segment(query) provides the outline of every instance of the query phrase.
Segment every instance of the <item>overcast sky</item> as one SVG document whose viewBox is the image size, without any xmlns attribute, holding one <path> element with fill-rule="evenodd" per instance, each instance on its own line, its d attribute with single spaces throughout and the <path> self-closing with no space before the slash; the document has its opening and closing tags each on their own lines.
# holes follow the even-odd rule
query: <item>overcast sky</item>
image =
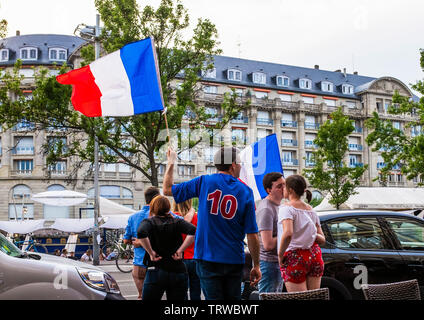
<svg viewBox="0 0 424 320">
<path fill-rule="evenodd" d="M 208 18 L 216 25 L 224 55 L 243 58 L 313 68 L 316 63 L 322 69 L 331 71 L 346 68 L 348 73 L 358 72 L 362 75 L 375 77 L 388 76 L 396 77 L 408 85 L 424 78 L 424 74 L 419 65 L 419 49 L 424 47 L 424 1 L 420 0 L 242 0 L 182 0 L 190 15 L 193 27 L 199 17 Z M 93 0 L 0 0 L 0 17 L 9 21 L 8 36 L 14 36 L 17 29 L 23 34 L 43 33 L 72 34 L 78 23 L 95 24 L 96 11 Z M 147 4 L 157 7 L 161 0 L 137 0 L 141 7 Z"/>
</svg>

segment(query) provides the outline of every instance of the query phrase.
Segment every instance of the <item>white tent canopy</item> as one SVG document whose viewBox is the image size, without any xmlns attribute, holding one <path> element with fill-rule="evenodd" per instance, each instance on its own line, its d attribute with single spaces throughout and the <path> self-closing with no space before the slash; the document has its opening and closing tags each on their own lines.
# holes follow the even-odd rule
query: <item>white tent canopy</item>
<svg viewBox="0 0 424 320">
<path fill-rule="evenodd" d="M 50 226 L 50 228 L 55 229 L 66 232 L 72 232 L 76 233 L 83 232 L 89 229 L 94 227 L 94 218 L 76 219 L 59 218 L 55 220 L 54 224 Z"/>
<path fill-rule="evenodd" d="M 70 206 L 77 205 L 83 202 L 87 199 L 87 195 L 77 192 L 69 190 L 62 190 L 58 191 L 48 191 L 36 194 L 31 197 L 32 200 L 48 205 L 57 206 Z"/>
<path fill-rule="evenodd" d="M 25 234 L 33 232 L 37 230 L 44 229 L 44 219 L 40 219 L 42 220 L 30 220 L 4 221 L 0 221 L 0 230 L 2 230 L 8 233 L 12 234 L 16 233 L 17 234 Z"/>
<path fill-rule="evenodd" d="M 390 210 L 397 210 L 395 211 L 424 208 L 424 188 L 409 188 L 375 187 L 361 187 L 356 189 L 358 193 L 351 196 L 349 198 L 345 203 L 340 206 L 340 209 L 367 209 Z M 328 202 L 330 195 L 327 195 L 323 200 L 320 205 L 314 208 L 316 211 L 335 210 L 336 208 Z"/>
<path fill-rule="evenodd" d="M 99 211 L 100 215 L 104 216 L 121 215 L 127 215 L 136 212 L 135 210 L 124 206 L 119 204 L 115 202 L 102 197 L 100 197 L 99 204 Z"/>
<path fill-rule="evenodd" d="M 131 214 L 126 214 L 128 215 L 121 215 L 105 216 L 107 219 L 107 221 L 103 224 L 99 227 L 101 228 L 112 229 L 124 229 L 127 225 L 128 219 L 130 215 Z"/>
<path fill-rule="evenodd" d="M 129 216 L 136 211 L 133 209 L 126 207 L 115 202 L 99 196 L 99 224 L 102 222 L 100 218 L 104 216 L 103 220 L 107 222 L 99 226 L 103 228 L 118 229 L 126 227 Z M 87 200 L 87 195 L 77 192 L 69 190 L 62 190 L 60 191 L 49 191 L 36 194 L 31 197 L 32 200 L 48 205 L 55 206 L 71 206 L 80 204 Z M 71 232 L 76 233 L 83 232 L 94 227 L 94 218 L 79 219 L 61 218 L 57 218 L 53 224 L 49 228 L 67 232 Z M 40 229 L 44 229 L 43 225 L 45 220 L 7 221 L 0 221 L 0 230 L 10 233 L 17 233 L 24 234 L 35 231 Z"/>
</svg>

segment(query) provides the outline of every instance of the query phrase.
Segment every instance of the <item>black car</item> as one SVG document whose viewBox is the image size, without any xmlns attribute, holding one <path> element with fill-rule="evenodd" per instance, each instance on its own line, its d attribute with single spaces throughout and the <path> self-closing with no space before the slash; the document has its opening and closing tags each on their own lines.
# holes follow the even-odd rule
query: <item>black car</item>
<svg viewBox="0 0 424 320">
<path fill-rule="evenodd" d="M 326 245 L 321 247 L 325 266 L 321 287 L 328 287 L 330 291 L 330 299 L 364 299 L 360 284 L 372 284 L 389 283 L 413 279 L 417 279 L 419 283 L 422 297 L 424 297 L 424 220 L 411 214 L 387 211 L 349 210 L 351 211 L 338 211 L 318 212 L 324 234 L 327 240 Z"/>
<path fill-rule="evenodd" d="M 360 284 L 371 284 L 388 283 L 414 279 L 418 279 L 422 297 L 424 292 L 424 220 L 413 215 L 398 212 L 370 211 L 339 211 L 319 212 L 320 221 L 327 241 L 326 245 L 322 247 L 323 258 L 325 263 L 325 269 L 321 287 L 329 287 L 331 299 L 364 299 Z"/>
</svg>

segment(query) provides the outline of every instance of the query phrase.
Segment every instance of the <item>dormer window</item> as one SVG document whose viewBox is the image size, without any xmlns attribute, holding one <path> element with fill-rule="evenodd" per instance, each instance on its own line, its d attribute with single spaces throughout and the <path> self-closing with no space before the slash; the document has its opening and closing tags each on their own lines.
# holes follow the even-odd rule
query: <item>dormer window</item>
<svg viewBox="0 0 424 320">
<path fill-rule="evenodd" d="M 266 74 L 265 74 L 261 72 L 254 72 L 252 76 L 252 79 L 254 83 L 261 84 L 266 84 Z"/>
<path fill-rule="evenodd" d="M 230 80 L 237 81 L 241 81 L 242 76 L 242 72 L 240 70 L 234 69 L 228 69 L 227 72 L 227 79 Z"/>
<path fill-rule="evenodd" d="M 342 92 L 345 94 L 353 94 L 354 92 L 354 87 L 351 85 L 347 84 L 343 84 L 342 87 Z"/>
<path fill-rule="evenodd" d="M 299 87 L 302 89 L 311 89 L 312 87 L 312 81 L 308 79 L 302 78 L 304 79 L 299 79 Z"/>
<path fill-rule="evenodd" d="M 277 86 L 288 87 L 290 84 L 289 78 L 286 76 L 277 76 L 276 79 L 276 84 Z"/>
<path fill-rule="evenodd" d="M 8 61 L 9 59 L 9 49 L 1 49 L 0 52 L 0 59 L 1 59 L 0 61 Z"/>
<path fill-rule="evenodd" d="M 54 61 L 66 61 L 67 59 L 67 53 L 66 49 L 60 48 L 50 48 L 49 51 L 49 60 Z"/>
<path fill-rule="evenodd" d="M 321 90 L 327 92 L 333 92 L 333 83 L 326 81 L 322 81 L 321 84 Z"/>
<path fill-rule="evenodd" d="M 26 47 L 20 49 L 20 54 L 21 60 L 37 60 L 38 58 L 38 49 L 34 47 Z"/>
</svg>

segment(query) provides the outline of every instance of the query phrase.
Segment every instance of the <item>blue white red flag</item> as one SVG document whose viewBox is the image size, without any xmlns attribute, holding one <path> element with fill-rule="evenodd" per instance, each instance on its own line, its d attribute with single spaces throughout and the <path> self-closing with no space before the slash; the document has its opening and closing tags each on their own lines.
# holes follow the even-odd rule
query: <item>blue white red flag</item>
<svg viewBox="0 0 424 320">
<path fill-rule="evenodd" d="M 57 81 L 62 84 L 72 85 L 73 89 L 71 101 L 75 109 L 89 117 L 112 116 L 127 116 L 163 110 L 164 108 L 159 71 L 155 48 L 152 38 L 146 39 L 131 43 L 114 52 L 96 60 L 87 66 L 77 69 L 56 77 Z"/>
<path fill-rule="evenodd" d="M 242 168 L 240 174 L 240 179 L 245 183 L 253 190 L 255 201 L 265 198 L 268 195 L 263 186 L 262 182 L 265 175 L 272 172 L 279 172 L 283 174 L 283 171 L 278 143 L 276 134 L 272 134 L 247 147 L 241 151 L 240 155 Z"/>
</svg>

